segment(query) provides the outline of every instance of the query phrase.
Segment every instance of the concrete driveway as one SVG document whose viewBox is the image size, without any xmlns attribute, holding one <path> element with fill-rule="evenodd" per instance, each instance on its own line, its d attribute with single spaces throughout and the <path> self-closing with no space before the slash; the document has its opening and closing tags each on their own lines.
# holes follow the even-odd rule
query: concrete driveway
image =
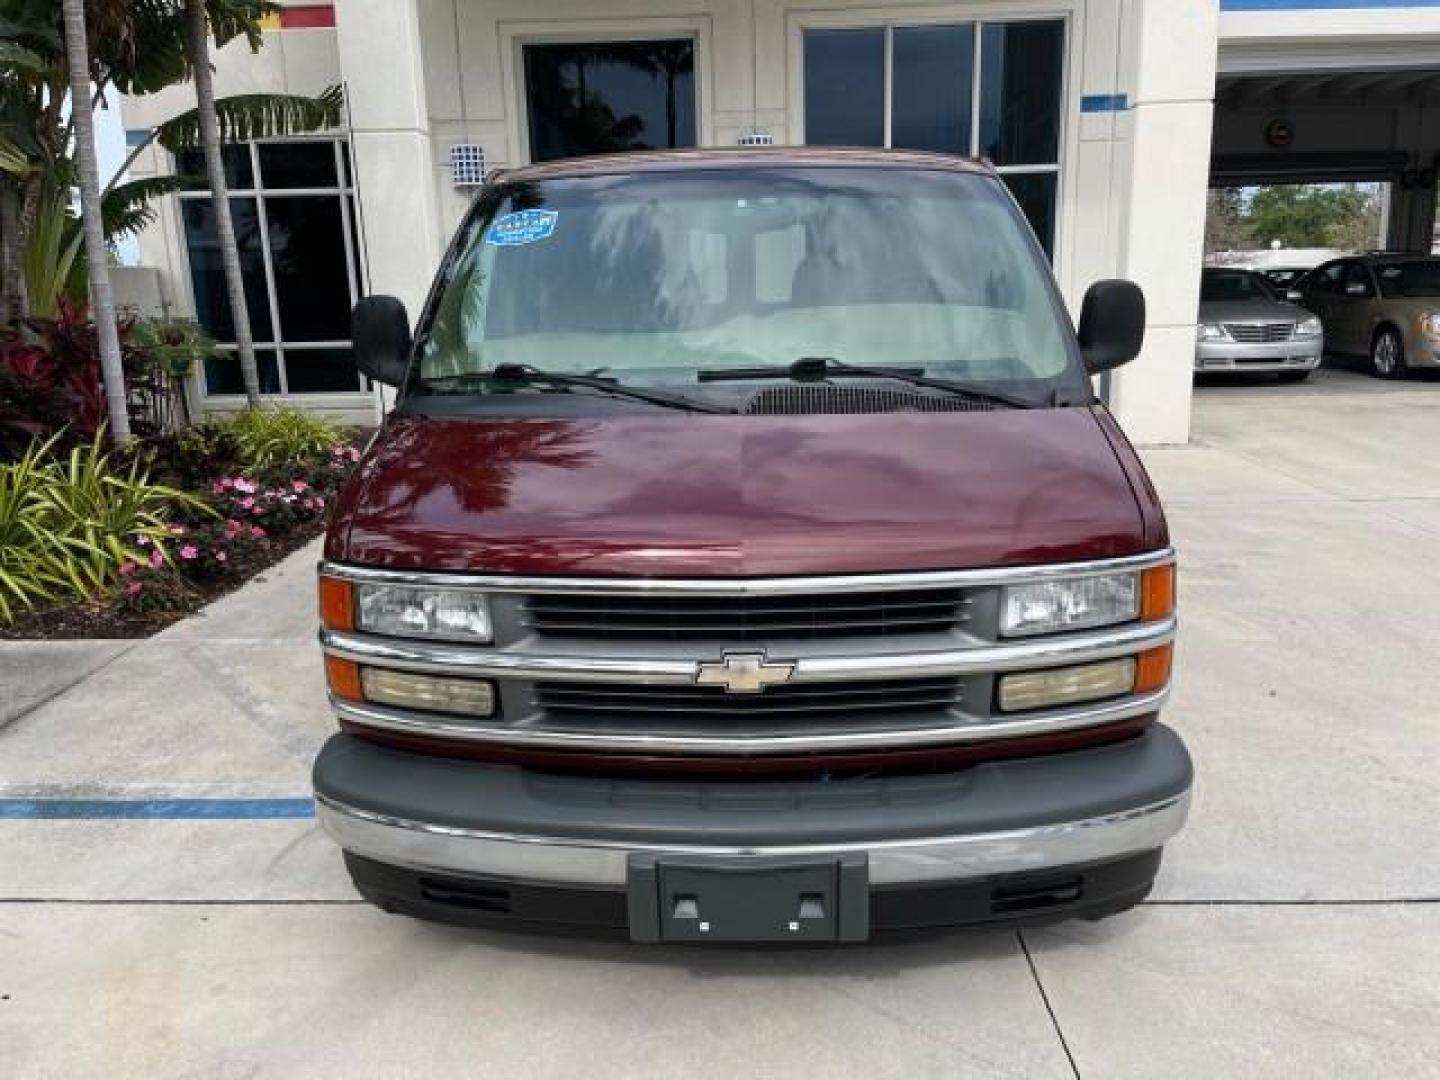
<svg viewBox="0 0 1440 1080">
<path fill-rule="evenodd" d="M 1440 564 L 1440 383 L 1387 384 L 1328 369 L 1304 386 L 1229 383 L 1200 390 L 1193 446 L 1147 452 L 1183 557 L 1178 697 L 1167 716 L 1189 739 L 1200 771 L 1192 824 L 1172 847 L 1152 901 L 1126 917 L 1041 931 L 958 934 L 912 943 L 827 951 L 723 952 L 539 939 L 439 928 L 380 914 L 354 900 L 336 853 L 309 818 L 307 765 L 329 730 L 311 624 L 312 550 L 199 616 L 147 642 L 0 646 L 0 1077 L 618 1076 L 1173 1077 L 1440 1076 Z"/>
</svg>

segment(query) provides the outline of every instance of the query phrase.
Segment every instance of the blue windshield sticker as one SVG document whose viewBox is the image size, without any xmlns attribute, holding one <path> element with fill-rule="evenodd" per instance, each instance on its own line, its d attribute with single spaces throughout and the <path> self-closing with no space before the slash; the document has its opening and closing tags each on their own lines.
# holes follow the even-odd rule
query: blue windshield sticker
<svg viewBox="0 0 1440 1080">
<path fill-rule="evenodd" d="M 492 223 L 486 234 L 486 243 L 497 246 L 520 246 L 549 238 L 554 232 L 558 215 L 558 211 L 531 209 L 505 215 Z"/>
</svg>

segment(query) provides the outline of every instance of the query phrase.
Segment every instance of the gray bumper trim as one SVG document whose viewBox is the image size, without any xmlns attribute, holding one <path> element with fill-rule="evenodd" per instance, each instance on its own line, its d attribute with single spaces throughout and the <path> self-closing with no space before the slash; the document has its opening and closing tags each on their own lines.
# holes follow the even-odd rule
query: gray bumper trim
<svg viewBox="0 0 1440 1080">
<path fill-rule="evenodd" d="M 728 847 L 682 844 L 654 845 L 504 834 L 412 821 L 360 810 L 317 795 L 317 813 L 324 828 L 344 849 L 377 861 L 413 869 L 516 878 L 534 881 L 624 886 L 630 855 L 755 857 L 867 855 L 871 885 L 963 879 L 1095 862 L 1159 848 L 1185 824 L 1190 798 L 1188 791 L 1163 802 L 1097 817 L 981 834 L 843 844 Z"/>
</svg>

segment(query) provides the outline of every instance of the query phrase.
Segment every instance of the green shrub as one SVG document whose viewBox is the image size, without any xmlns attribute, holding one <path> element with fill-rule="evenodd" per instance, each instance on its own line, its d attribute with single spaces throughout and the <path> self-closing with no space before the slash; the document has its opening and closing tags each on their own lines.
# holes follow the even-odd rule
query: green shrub
<svg viewBox="0 0 1440 1080">
<path fill-rule="evenodd" d="M 249 469 L 261 469 L 322 459 L 332 448 L 344 441 L 344 432 L 337 424 L 301 410 L 290 408 L 245 410 L 212 425 L 233 439 L 239 456 L 239 464 Z"/>
<path fill-rule="evenodd" d="M 0 466 L 0 623 L 13 620 L 15 602 L 31 608 L 37 599 L 85 598 L 108 592 L 118 584 L 121 565 L 151 558 L 140 548 L 147 547 L 162 559 L 172 534 L 169 517 L 178 510 L 213 514 L 204 501 L 183 492 L 152 483 L 137 461 L 120 470 L 103 446 L 103 432 L 90 443 L 76 447 L 60 460 L 51 455 L 55 439 L 33 446 L 15 463 Z"/>
</svg>

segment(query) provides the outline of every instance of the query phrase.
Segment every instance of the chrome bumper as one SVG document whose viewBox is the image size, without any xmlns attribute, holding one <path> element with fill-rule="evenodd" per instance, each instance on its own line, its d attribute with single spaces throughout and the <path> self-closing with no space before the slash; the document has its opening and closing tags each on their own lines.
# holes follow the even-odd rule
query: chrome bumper
<svg viewBox="0 0 1440 1080">
<path fill-rule="evenodd" d="M 1324 344 L 1323 337 L 1291 339 L 1283 342 L 1246 344 L 1228 341 L 1197 343 L 1194 367 L 1195 372 L 1272 372 L 1314 370 L 1320 366 Z"/>
<path fill-rule="evenodd" d="M 722 847 L 699 844 L 636 845 L 632 843 L 507 834 L 426 823 L 369 812 L 317 795 L 317 816 L 327 832 L 344 849 L 379 862 L 412 869 L 547 882 L 624 886 L 631 855 L 749 857 L 866 855 L 871 885 L 964 880 L 992 875 L 1085 864 L 1157 849 L 1182 828 L 1189 810 L 1189 790 L 1179 795 L 1139 808 L 1084 819 L 970 835 L 841 844 Z"/>
</svg>

